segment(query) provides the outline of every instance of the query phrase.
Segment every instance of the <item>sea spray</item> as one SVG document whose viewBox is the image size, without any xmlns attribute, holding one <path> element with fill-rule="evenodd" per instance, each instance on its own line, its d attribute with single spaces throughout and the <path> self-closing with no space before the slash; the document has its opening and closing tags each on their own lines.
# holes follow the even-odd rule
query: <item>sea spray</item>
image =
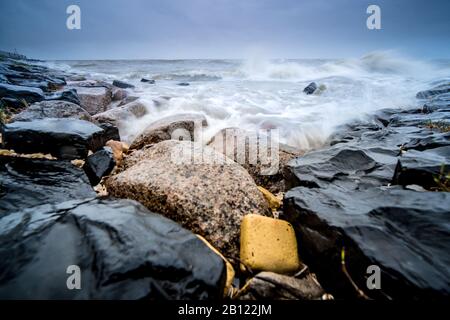
<svg viewBox="0 0 450 320">
<path fill-rule="evenodd" d="M 84 73 L 109 81 L 116 79 L 129 82 L 137 86 L 131 94 L 139 96 L 148 108 L 148 114 L 141 118 L 128 120 L 120 126 L 122 139 L 129 142 L 152 122 L 163 117 L 179 113 L 198 113 L 206 115 L 209 125 L 203 136 L 205 143 L 222 128 L 231 127 L 253 130 L 276 128 L 280 130 L 280 141 L 304 150 L 320 148 L 339 125 L 362 118 L 383 108 L 409 108 L 418 105 L 414 94 L 434 81 L 448 77 L 450 70 L 449 61 L 426 62 L 404 57 L 392 51 L 382 51 L 368 54 L 358 59 L 320 60 L 272 60 L 255 57 L 249 60 L 170 60 L 68 61 L 61 65 L 78 73 Z M 313 81 L 326 87 L 320 94 L 304 95 L 303 88 Z M 141 78 L 156 79 L 156 84 L 151 86 L 140 82 Z M 191 86 L 183 87 L 175 86 L 180 81 L 189 82 Z"/>
</svg>

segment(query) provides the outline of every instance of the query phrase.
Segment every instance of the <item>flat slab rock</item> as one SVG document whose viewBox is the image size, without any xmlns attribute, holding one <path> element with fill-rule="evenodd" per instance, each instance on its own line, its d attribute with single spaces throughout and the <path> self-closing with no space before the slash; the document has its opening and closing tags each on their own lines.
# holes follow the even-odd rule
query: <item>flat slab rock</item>
<svg viewBox="0 0 450 320">
<path fill-rule="evenodd" d="M 225 266 L 222 259 L 193 234 L 168 219 L 149 211 L 137 202 L 130 200 L 96 199 L 86 199 L 65 202 L 55 205 L 44 205 L 13 213 L 0 219 L 0 299 L 180 299 L 184 300 L 217 299 L 222 297 L 226 274 Z M 81 290 L 68 290 L 67 283 L 70 276 L 66 271 L 71 264 L 79 267 L 81 280 Z"/>
<path fill-rule="evenodd" d="M 450 261 L 450 228 L 448 222 L 450 218 L 449 204 L 450 200 L 450 193 L 440 192 L 420 192 L 409 190 L 403 190 L 399 187 L 383 188 L 373 188 L 350 192 L 337 186 L 325 188 L 296 187 L 286 193 L 282 218 L 292 223 L 299 237 L 300 254 L 314 271 L 318 274 L 320 283 L 326 287 L 335 289 L 337 294 L 351 294 L 353 289 L 345 286 L 349 281 L 343 276 L 340 263 L 340 249 L 345 246 L 347 266 L 353 279 L 369 296 L 381 298 L 441 298 L 450 296 L 450 272 L 448 268 Z M 381 267 L 381 290 L 367 290 L 366 281 L 366 268 L 372 264 Z"/>
<path fill-rule="evenodd" d="M 209 147 L 204 147 L 200 144 L 187 141 L 168 140 L 159 143 L 148 148 L 137 151 L 124 160 L 124 171 L 107 179 L 105 184 L 109 193 L 114 196 L 121 198 L 130 198 L 139 201 L 151 210 L 160 213 L 181 224 L 186 228 L 205 237 L 208 241 L 227 257 L 235 258 L 239 257 L 239 245 L 240 223 L 243 216 L 252 213 L 266 215 L 268 211 L 267 203 L 249 175 L 242 167 Z M 192 157 L 196 157 L 196 163 L 191 163 Z M 185 154 L 185 158 L 180 157 Z"/>
<path fill-rule="evenodd" d="M 59 161 L 40 159 L 33 159 L 13 157 L 6 157 L 0 156 L 0 217 L 16 211 L 47 203 L 58 203 L 69 200 L 96 196 L 84 171 L 67 161 Z"/>
<path fill-rule="evenodd" d="M 21 121 L 15 122 L 5 125 L 2 129 L 3 144 L 5 148 L 14 150 L 19 153 L 34 153 L 38 152 L 45 153 L 49 153 L 58 158 L 63 159 L 84 159 L 87 155 L 89 150 L 95 151 L 102 147 L 110 137 L 107 136 L 107 132 L 95 124 L 83 120 L 63 118 L 58 119 L 52 118 L 36 120 L 25 122 Z"/>
<path fill-rule="evenodd" d="M 30 121 L 38 119 L 51 118 L 73 118 L 82 120 L 91 121 L 91 117 L 88 112 L 78 105 L 71 102 L 63 101 L 56 101 L 44 101 L 32 104 L 25 110 L 18 114 L 13 117 L 12 121 Z"/>
</svg>

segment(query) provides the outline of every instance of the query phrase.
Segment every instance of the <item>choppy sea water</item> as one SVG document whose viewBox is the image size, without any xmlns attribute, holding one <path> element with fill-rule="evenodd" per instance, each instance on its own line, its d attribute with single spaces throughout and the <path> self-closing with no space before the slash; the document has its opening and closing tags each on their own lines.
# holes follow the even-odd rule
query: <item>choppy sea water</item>
<svg viewBox="0 0 450 320">
<path fill-rule="evenodd" d="M 130 60 L 56 61 L 46 62 L 52 67 L 85 75 L 90 78 L 111 81 L 115 79 L 135 84 L 134 95 L 139 95 L 149 108 L 149 114 L 142 118 L 128 121 L 121 129 L 121 136 L 126 140 L 130 140 L 150 123 L 162 117 L 179 113 L 202 113 L 208 118 L 209 126 L 203 137 L 206 141 L 219 130 L 228 127 L 238 127 L 251 130 L 279 128 L 281 142 L 303 149 L 313 149 L 322 146 L 338 126 L 367 116 L 382 108 L 409 108 L 418 106 L 415 93 L 443 81 L 450 81 L 450 60 L 420 61 L 403 57 L 391 52 L 375 52 L 356 59 L 326 60 L 271 60 L 256 58 L 245 60 Z M 305 95 L 302 89 L 312 81 L 327 86 L 321 94 Z M 156 84 L 140 83 L 141 78 L 156 79 Z M 167 102 L 159 105 L 152 100 L 171 97 Z M 189 82 L 189 86 L 177 86 L 181 82 Z"/>
</svg>

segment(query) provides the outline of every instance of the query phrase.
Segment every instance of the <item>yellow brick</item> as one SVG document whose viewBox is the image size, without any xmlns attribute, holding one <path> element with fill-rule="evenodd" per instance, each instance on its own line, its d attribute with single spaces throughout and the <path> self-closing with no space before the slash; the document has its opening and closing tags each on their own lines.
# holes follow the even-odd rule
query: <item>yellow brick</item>
<svg viewBox="0 0 450 320">
<path fill-rule="evenodd" d="M 243 263 L 255 271 L 271 271 L 276 273 L 285 274 L 295 273 L 300 267 L 300 263 L 297 250 L 297 243 L 295 233 L 291 224 L 283 220 L 275 219 L 259 215 L 249 214 L 244 217 L 241 224 L 240 247 L 240 258 Z"/>
<path fill-rule="evenodd" d="M 232 284 L 235 276 L 235 272 L 233 267 L 229 261 L 214 247 L 204 238 L 201 236 L 197 234 L 196 236 L 201 240 L 213 251 L 223 259 L 225 263 L 227 271 L 227 275 L 225 287 L 224 292 L 224 297 L 228 296 L 231 291 L 231 294 L 233 289 Z"/>
</svg>

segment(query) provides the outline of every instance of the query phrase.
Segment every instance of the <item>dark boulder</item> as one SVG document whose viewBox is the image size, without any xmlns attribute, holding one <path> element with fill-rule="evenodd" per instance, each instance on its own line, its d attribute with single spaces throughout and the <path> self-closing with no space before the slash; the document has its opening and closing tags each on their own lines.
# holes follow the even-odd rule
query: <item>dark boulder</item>
<svg viewBox="0 0 450 320">
<path fill-rule="evenodd" d="M 121 81 L 117 80 L 114 80 L 112 84 L 113 84 L 113 86 L 124 89 L 129 88 L 134 88 L 135 86 L 131 84 Z"/>
<path fill-rule="evenodd" d="M 28 103 L 32 103 L 41 101 L 45 99 L 44 94 L 42 90 L 38 88 L 18 86 L 4 83 L 0 83 L 0 98 L 6 97 L 9 98 L 13 98 L 21 100 L 25 100 Z"/>
<path fill-rule="evenodd" d="M 56 161 L 41 159 L 33 159 L 14 157 L 6 157 L 0 156 L 0 217 L 16 211 L 47 203 L 58 203 L 79 198 L 94 197 L 95 193 L 90 184 L 87 177 L 83 171 L 69 162 L 63 161 Z"/>
<path fill-rule="evenodd" d="M 312 274 L 306 274 L 301 278 L 297 278 L 270 272 L 261 272 L 247 282 L 246 286 L 238 293 L 239 300 L 319 300 L 326 294 Z"/>
<path fill-rule="evenodd" d="M 155 84 L 155 80 L 151 79 L 148 79 L 142 78 L 141 81 L 142 82 L 150 84 Z"/>
<path fill-rule="evenodd" d="M 91 117 L 88 112 L 78 105 L 70 102 L 64 101 L 60 101 L 56 100 L 54 101 L 43 101 L 35 103 L 30 106 L 25 110 L 18 114 L 13 117 L 13 121 L 30 121 L 38 119 L 51 118 L 73 118 L 90 121 Z"/>
<path fill-rule="evenodd" d="M 431 89 L 423 91 L 417 93 L 416 96 L 419 99 L 424 99 L 431 98 L 435 96 L 447 93 L 450 93 L 450 84 L 442 84 L 440 85 L 435 87 Z"/>
<path fill-rule="evenodd" d="M 189 86 L 190 84 L 186 82 L 182 82 L 177 84 L 179 86 Z"/>
<path fill-rule="evenodd" d="M 48 95 L 46 96 L 46 100 L 59 100 L 66 101 L 79 105 L 81 105 L 81 103 L 76 90 L 74 89 L 67 89 L 62 91 L 53 93 L 54 94 Z"/>
<path fill-rule="evenodd" d="M 193 234 L 170 220 L 147 210 L 137 202 L 130 200 L 115 200 L 86 199 L 64 202 L 57 205 L 44 205 L 17 212 L 13 212 L 0 220 L 0 299 L 181 299 L 185 300 L 218 299 L 222 296 L 225 282 L 226 270 L 222 259 Z M 67 284 L 73 284 L 69 278 L 74 271 L 67 271 L 69 266 L 77 266 L 80 271 L 80 290 L 69 290 Z"/>
<path fill-rule="evenodd" d="M 109 147 L 105 147 L 88 156 L 83 167 L 83 168 L 91 183 L 94 186 L 98 184 L 104 176 L 108 175 L 114 168 L 116 164 L 113 153 L 112 149 Z"/>
<path fill-rule="evenodd" d="M 105 141 L 114 140 L 116 141 L 120 141 L 121 139 L 120 138 L 119 129 L 114 125 L 106 122 L 104 123 L 99 123 L 98 126 L 104 130 L 103 136 Z"/>
<path fill-rule="evenodd" d="M 311 82 L 310 84 L 303 89 L 303 92 L 309 95 L 314 93 L 317 89 L 318 88 L 316 83 L 315 82 Z"/>
<path fill-rule="evenodd" d="M 338 298 L 357 296 L 356 291 L 342 269 L 341 250 L 345 247 L 346 265 L 348 273 L 362 291 L 371 298 L 418 299 L 446 299 L 450 294 L 449 268 L 450 253 L 450 193 L 428 191 L 424 188 L 435 190 L 433 183 L 443 164 L 449 164 L 450 133 L 430 128 L 427 122 L 449 119 L 445 112 L 436 110 L 426 114 L 416 108 L 406 109 L 383 109 L 372 117 L 342 126 L 330 139 L 330 146 L 307 154 L 288 163 L 284 170 L 285 181 L 290 189 L 285 195 L 284 212 L 279 216 L 294 225 L 300 243 L 299 248 L 301 258 L 318 277 L 324 288 Z M 371 265 L 377 265 L 381 271 L 381 290 L 371 290 L 365 285 L 368 277 L 367 268 Z M 436 95 L 430 101 L 441 97 Z"/>
<path fill-rule="evenodd" d="M 5 106 L 10 110 L 19 111 L 26 108 L 27 107 L 26 103 L 22 100 L 21 100 L 14 98 L 9 98 L 5 97 L 0 99 L 0 105 L 4 105 Z"/>
<path fill-rule="evenodd" d="M 109 139 L 105 134 L 105 130 L 92 123 L 82 120 L 65 118 L 55 119 L 54 117 L 26 122 L 20 121 L 5 125 L 2 129 L 3 144 L 5 148 L 14 150 L 20 153 L 34 153 L 36 152 L 49 153 L 58 158 L 63 159 L 85 159 L 89 150 L 95 151 L 102 147 Z"/>
<path fill-rule="evenodd" d="M 426 189 L 432 189 L 436 187 L 436 183 L 435 179 L 438 179 L 442 169 L 448 168 L 450 165 L 450 145 L 448 146 L 431 149 L 424 151 L 411 150 L 404 153 L 399 158 L 397 166 L 394 174 L 393 183 L 405 186 L 410 185 L 419 185 Z"/>
<path fill-rule="evenodd" d="M 355 283 L 368 295 L 373 298 L 422 299 L 448 298 L 450 291 L 450 272 L 448 268 L 450 261 L 450 240 L 449 213 L 450 193 L 440 192 L 419 192 L 394 188 L 374 188 L 349 191 L 338 186 L 331 185 L 326 188 L 316 188 L 298 187 L 291 190 L 285 195 L 284 214 L 280 217 L 292 223 L 299 238 L 301 257 L 318 276 L 321 284 L 337 297 L 350 296 L 356 292 L 342 271 L 340 255 L 341 249 L 345 247 L 347 269 Z M 368 290 L 366 285 L 367 269 L 371 264 L 381 268 L 381 290 Z"/>
</svg>

